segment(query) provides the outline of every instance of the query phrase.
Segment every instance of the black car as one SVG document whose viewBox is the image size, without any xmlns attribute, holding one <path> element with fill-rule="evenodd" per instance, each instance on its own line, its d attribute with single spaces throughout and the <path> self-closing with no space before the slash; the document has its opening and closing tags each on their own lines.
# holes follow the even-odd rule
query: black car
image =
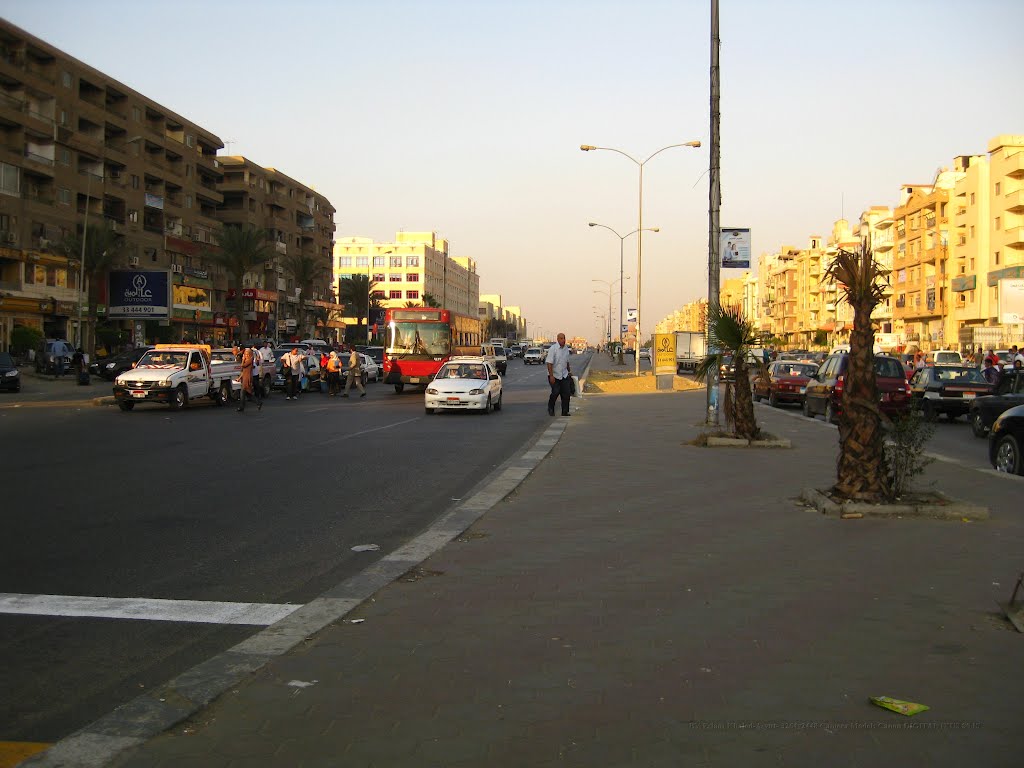
<svg viewBox="0 0 1024 768">
<path fill-rule="evenodd" d="M 994 386 L 994 390 L 990 396 L 977 398 L 970 404 L 969 415 L 972 431 L 977 438 L 985 437 L 998 416 L 1009 409 L 1024 403 L 1024 374 L 1015 369 L 1003 370 Z"/>
<path fill-rule="evenodd" d="M 0 390 L 6 390 L 14 392 L 19 392 L 21 388 L 21 381 L 20 372 L 15 362 L 10 354 L 6 352 L 0 352 Z"/>
<path fill-rule="evenodd" d="M 1016 474 L 1024 474 L 1024 460 L 1021 452 L 1024 445 L 1024 405 L 1019 405 L 1009 409 L 999 416 L 993 424 L 989 438 L 989 458 L 994 468 L 998 471 Z"/>
<path fill-rule="evenodd" d="M 964 365 L 938 365 L 926 367 L 915 372 L 910 381 L 912 408 L 919 410 L 927 421 L 936 421 L 940 413 L 945 415 L 951 421 L 967 413 L 975 399 L 991 394 L 992 386 L 977 368 Z"/>
<path fill-rule="evenodd" d="M 71 368 L 71 358 L 75 353 L 75 349 L 68 341 L 60 339 L 44 339 L 36 349 L 35 364 L 35 369 L 38 374 L 55 375 L 58 369 L 58 362 L 63 360 L 62 371 L 69 372 Z"/>
<path fill-rule="evenodd" d="M 101 358 L 90 364 L 89 369 L 90 373 L 111 381 L 124 372 L 132 368 L 151 347 L 146 345 L 136 349 Z"/>
</svg>

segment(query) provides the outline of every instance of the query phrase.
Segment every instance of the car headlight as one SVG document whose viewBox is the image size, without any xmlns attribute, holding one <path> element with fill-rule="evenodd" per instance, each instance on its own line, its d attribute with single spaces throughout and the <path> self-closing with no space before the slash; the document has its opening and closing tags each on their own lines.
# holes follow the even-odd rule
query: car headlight
<svg viewBox="0 0 1024 768">
<path fill-rule="evenodd" d="M 5 373 L 5 377 L 12 377 L 10 378 L 16 377 L 20 374 L 18 370 L 12 370 Z"/>
<path fill-rule="evenodd" d="M 106 364 L 105 368 L 109 370 L 109 369 L 113 369 L 115 366 L 115 364 L 111 362 Z"/>
<path fill-rule="evenodd" d="M 1004 420 L 1004 415 L 1001 415 L 997 417 L 993 424 L 991 428 L 991 433 L 993 434 L 999 431 Z"/>
<path fill-rule="evenodd" d="M 437 395 L 438 391 L 434 388 L 433 387 L 429 387 L 426 389 L 426 393 L 432 395 Z"/>
<path fill-rule="evenodd" d="M 162 380 L 157 382 L 157 386 L 163 388 L 170 387 L 171 385 L 171 381 L 169 380 Z"/>
<path fill-rule="evenodd" d="M 472 395 L 480 395 L 484 394 L 485 390 L 480 388 L 477 388 L 470 390 L 469 394 Z"/>
</svg>

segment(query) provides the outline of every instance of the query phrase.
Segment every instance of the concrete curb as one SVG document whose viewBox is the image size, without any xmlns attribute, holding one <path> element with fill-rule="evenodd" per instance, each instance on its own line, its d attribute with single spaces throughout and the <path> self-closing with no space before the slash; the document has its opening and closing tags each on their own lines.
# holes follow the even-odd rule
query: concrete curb
<svg viewBox="0 0 1024 768">
<path fill-rule="evenodd" d="M 960 501 L 938 491 L 931 492 L 937 499 L 933 502 L 928 502 L 901 504 L 876 504 L 852 501 L 837 503 L 817 489 L 805 488 L 801 494 L 800 499 L 823 514 L 841 518 L 860 518 L 864 517 L 895 518 L 911 517 L 935 519 L 980 521 L 990 519 L 988 508 Z"/>
<path fill-rule="evenodd" d="M 443 512 L 427 530 L 359 573 L 338 584 L 284 618 L 229 649 L 192 667 L 168 682 L 133 699 L 24 762 L 22 766 L 44 766 L 50 768 L 99 768 L 112 762 L 120 753 L 138 746 L 191 717 L 248 676 L 342 618 L 382 588 L 390 584 L 455 539 L 491 509 L 513 492 L 552 450 L 569 424 L 557 419 L 544 427 L 536 438 L 477 485 L 463 501 Z"/>
<path fill-rule="evenodd" d="M 749 440 L 741 438 L 721 437 L 709 436 L 707 439 L 707 447 L 711 448 L 716 447 L 740 447 L 763 448 L 792 448 L 792 442 L 788 439 L 775 439 Z"/>
</svg>

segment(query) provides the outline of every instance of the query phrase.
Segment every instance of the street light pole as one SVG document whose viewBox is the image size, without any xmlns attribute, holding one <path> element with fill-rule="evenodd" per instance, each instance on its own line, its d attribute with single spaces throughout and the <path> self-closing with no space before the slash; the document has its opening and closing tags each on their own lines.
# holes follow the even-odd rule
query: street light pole
<svg viewBox="0 0 1024 768">
<path fill-rule="evenodd" d="M 623 339 L 622 335 L 623 303 L 624 279 L 630 279 L 623 276 L 623 249 L 624 239 L 637 232 L 637 230 L 621 235 L 614 229 L 605 225 L 594 222 L 588 222 L 588 226 L 593 227 L 599 227 L 607 229 L 620 239 L 620 274 L 619 281 L 620 285 L 619 320 L 619 328 L 618 339 L 620 346 L 620 356 L 621 354 L 621 346 Z M 657 227 L 645 229 L 650 232 L 658 232 L 661 230 Z"/>
<path fill-rule="evenodd" d="M 643 168 L 646 163 L 662 152 L 670 148 L 683 147 L 700 148 L 701 141 L 694 140 L 689 142 L 665 146 L 655 152 L 642 161 L 635 158 L 619 149 L 584 144 L 579 147 L 583 151 L 603 150 L 612 151 L 624 156 L 636 164 L 639 170 L 638 201 L 638 226 L 636 231 L 638 238 L 637 294 L 636 347 L 634 351 L 635 361 L 635 376 L 639 376 L 639 346 L 641 341 L 642 273 L 643 213 Z"/>
</svg>

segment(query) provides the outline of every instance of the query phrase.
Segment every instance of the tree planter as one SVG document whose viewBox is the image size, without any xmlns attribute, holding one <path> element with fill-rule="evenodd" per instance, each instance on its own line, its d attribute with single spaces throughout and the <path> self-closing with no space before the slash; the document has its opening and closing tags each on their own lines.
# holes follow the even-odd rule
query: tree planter
<svg viewBox="0 0 1024 768">
<path fill-rule="evenodd" d="M 989 509 L 958 500 L 938 491 L 918 491 L 905 493 L 900 499 L 891 503 L 874 503 L 835 499 L 830 491 L 807 488 L 801 493 L 801 500 L 826 515 L 843 518 L 881 517 L 886 518 L 920 517 L 935 519 L 966 520 L 989 520 Z"/>
</svg>

